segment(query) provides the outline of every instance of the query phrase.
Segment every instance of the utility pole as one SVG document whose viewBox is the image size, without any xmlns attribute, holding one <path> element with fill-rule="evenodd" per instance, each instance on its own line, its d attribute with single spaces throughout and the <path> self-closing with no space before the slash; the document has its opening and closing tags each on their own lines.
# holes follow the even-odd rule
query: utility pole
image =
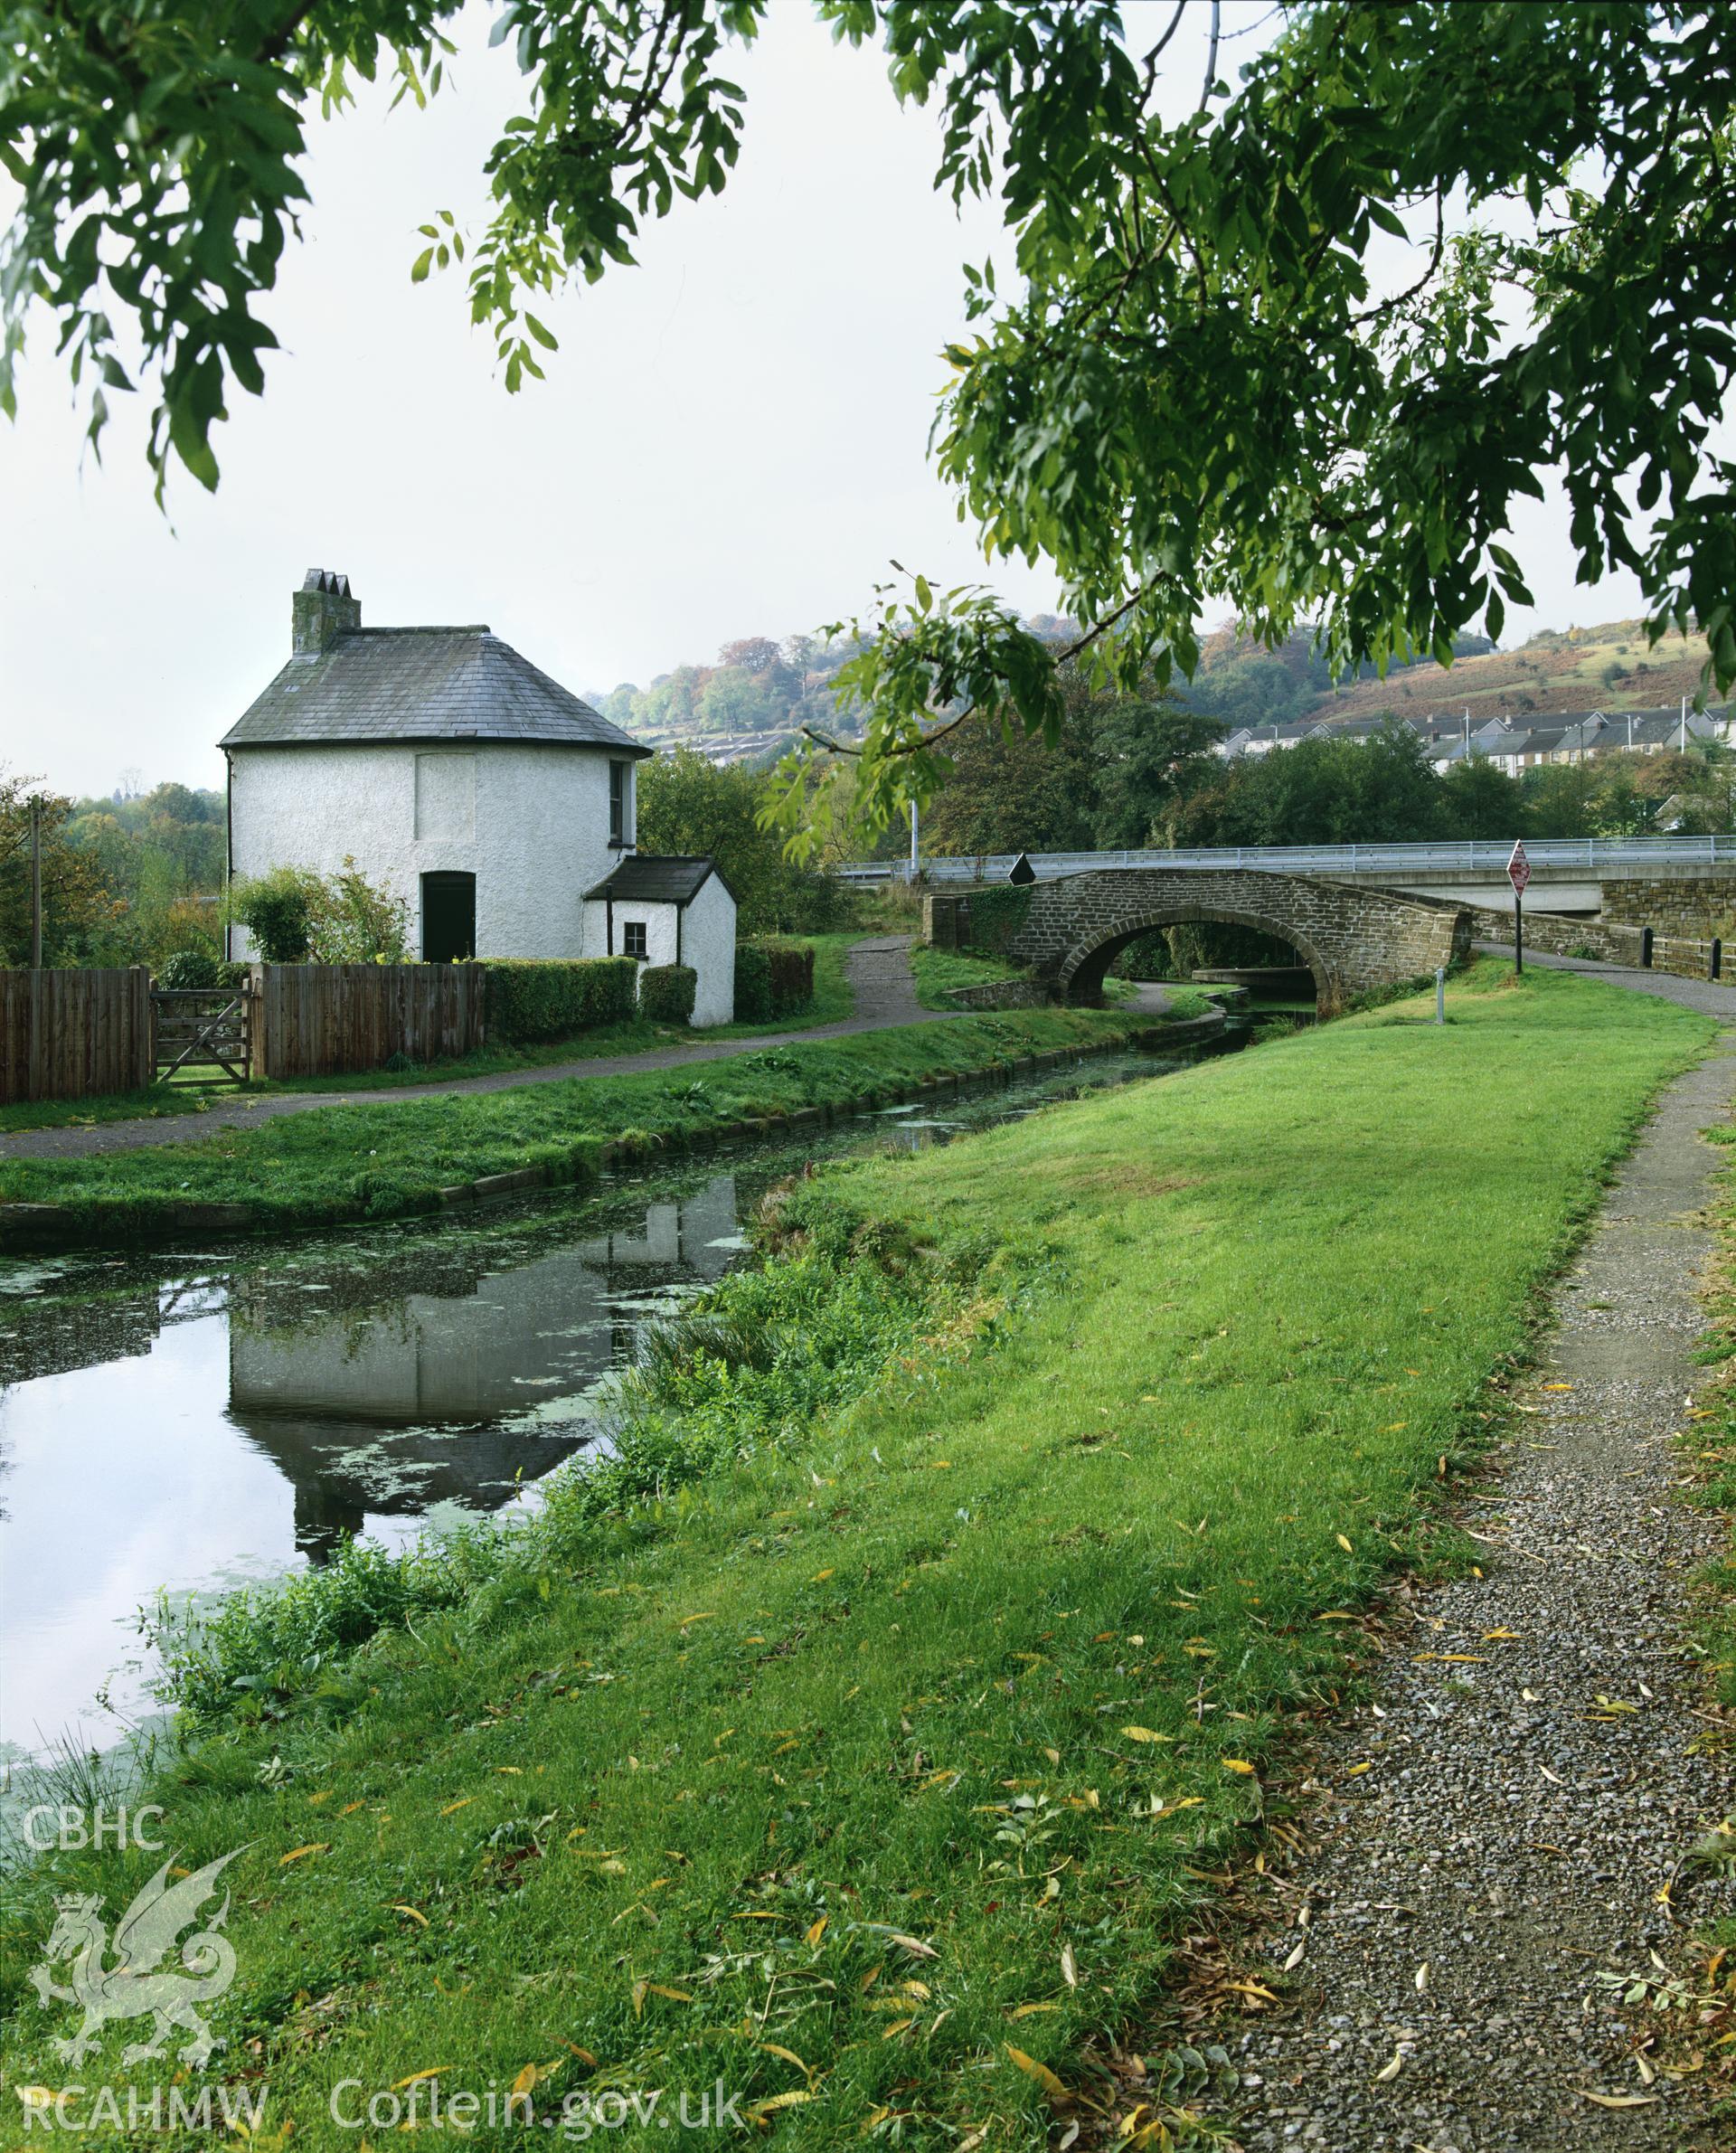
<svg viewBox="0 0 1736 2153">
<path fill-rule="evenodd" d="M 918 873 L 919 850 L 919 812 L 917 801 L 913 797 L 910 805 L 910 836 L 909 878 L 913 884 Z"/>
<path fill-rule="evenodd" d="M 1685 754 L 1687 747 L 1687 699 L 1684 694 L 1681 699 L 1681 719 L 1680 751 Z"/>
<path fill-rule="evenodd" d="M 42 913 L 41 844 L 42 802 L 40 795 L 33 795 L 31 801 L 31 965 L 33 969 L 41 969 L 42 965 Z"/>
</svg>

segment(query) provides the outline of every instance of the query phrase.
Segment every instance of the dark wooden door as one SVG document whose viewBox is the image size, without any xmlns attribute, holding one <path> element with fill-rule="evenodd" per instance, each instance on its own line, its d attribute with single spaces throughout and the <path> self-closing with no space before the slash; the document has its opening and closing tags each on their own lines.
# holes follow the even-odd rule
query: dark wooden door
<svg viewBox="0 0 1736 2153">
<path fill-rule="evenodd" d="M 475 957 L 476 877 L 470 873 L 441 872 L 424 873 L 421 878 L 422 912 L 422 957 L 427 962 L 451 963 Z"/>
</svg>

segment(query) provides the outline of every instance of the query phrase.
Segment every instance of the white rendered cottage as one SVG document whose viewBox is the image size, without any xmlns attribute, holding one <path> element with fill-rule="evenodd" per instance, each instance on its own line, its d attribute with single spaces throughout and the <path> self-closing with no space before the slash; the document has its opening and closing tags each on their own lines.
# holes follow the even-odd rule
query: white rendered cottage
<svg viewBox="0 0 1736 2153">
<path fill-rule="evenodd" d="M 484 626 L 365 628 L 346 577 L 316 570 L 293 596 L 292 656 L 221 743 L 228 766 L 231 873 L 249 877 L 285 864 L 332 874 L 351 857 L 363 873 L 406 903 L 415 953 L 430 961 L 495 958 L 571 958 L 608 953 L 607 925 L 588 937 L 586 895 L 636 850 L 635 765 L 651 751 L 535 667 Z M 712 922 L 683 961 L 703 965 L 697 991 L 696 1023 L 728 1021 L 733 996 L 733 902 L 727 942 Z M 683 864 L 715 878 L 709 861 Z M 233 955 L 248 955 L 238 928 Z"/>
<path fill-rule="evenodd" d="M 734 897 L 710 859 L 637 854 L 623 859 L 606 878 L 584 893 L 586 955 L 627 955 L 654 966 L 684 964 L 696 972 L 693 1025 L 705 1026 L 729 1023 L 733 1017 L 733 978 L 737 907 Z"/>
</svg>

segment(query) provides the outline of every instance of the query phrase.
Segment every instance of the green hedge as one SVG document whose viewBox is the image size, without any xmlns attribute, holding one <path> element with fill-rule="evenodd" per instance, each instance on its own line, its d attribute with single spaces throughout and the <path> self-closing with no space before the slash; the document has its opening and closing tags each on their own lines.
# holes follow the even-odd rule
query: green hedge
<svg viewBox="0 0 1736 2153">
<path fill-rule="evenodd" d="M 685 1025 L 691 1021 L 694 1007 L 697 975 L 693 968 L 682 964 L 642 968 L 639 981 L 639 1014 L 647 1021 L 669 1025 Z"/>
<path fill-rule="evenodd" d="M 806 1010 L 813 1000 L 815 952 L 811 943 L 774 938 L 760 938 L 738 942 L 734 978 L 734 1016 L 738 1022 L 766 1022 Z"/>
<path fill-rule="evenodd" d="M 505 960 L 487 962 L 487 1034 L 497 1043 L 523 1043 L 554 1041 L 609 1025 L 631 1021 L 636 1013 L 638 965 L 629 958 L 582 960 Z"/>
</svg>

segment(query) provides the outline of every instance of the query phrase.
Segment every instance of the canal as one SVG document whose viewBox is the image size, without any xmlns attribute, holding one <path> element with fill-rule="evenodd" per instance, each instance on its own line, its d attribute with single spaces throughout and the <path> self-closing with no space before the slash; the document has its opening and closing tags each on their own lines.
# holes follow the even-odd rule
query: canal
<svg viewBox="0 0 1736 2153">
<path fill-rule="evenodd" d="M 396 1547 L 456 1519 L 533 1500 L 536 1482 L 599 1442 L 613 1377 L 634 1361 L 648 1326 L 668 1320 L 749 1254 L 745 1223 L 766 1191 L 809 1162 L 892 1147 L 913 1150 L 1028 1114 L 1082 1091 L 1171 1073 L 1185 1063 L 1121 1053 L 775 1143 L 733 1147 L 684 1165 L 626 1175 L 580 1196 L 570 1191 L 467 1215 L 359 1229 L 282 1244 L 0 1264 L 0 1770 L 113 1749 L 152 1717 L 154 1664 L 138 1618 L 163 1592 L 178 1608 L 324 1560 L 349 1534 Z"/>
</svg>

